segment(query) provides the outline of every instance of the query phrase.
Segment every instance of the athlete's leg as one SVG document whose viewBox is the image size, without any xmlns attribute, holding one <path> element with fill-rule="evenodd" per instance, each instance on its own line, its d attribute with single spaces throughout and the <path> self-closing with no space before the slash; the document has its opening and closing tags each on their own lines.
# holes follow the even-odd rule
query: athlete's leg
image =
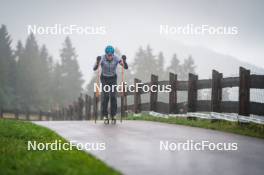
<svg viewBox="0 0 264 175">
<path fill-rule="evenodd" d="M 104 88 L 103 88 L 106 84 L 107 85 L 108 82 L 107 82 L 106 78 L 102 77 L 101 76 L 102 89 L 103 89 L 102 91 L 101 106 L 101 114 L 103 117 L 108 116 L 108 108 L 109 96 L 109 92 L 104 91 Z"/>
<path fill-rule="evenodd" d="M 116 115 L 117 111 L 117 95 L 116 88 L 113 89 L 115 90 L 110 92 L 111 104 L 111 117 L 114 117 Z M 112 77 L 110 84 L 113 85 L 117 85 L 117 78 L 116 75 L 113 79 Z"/>
</svg>

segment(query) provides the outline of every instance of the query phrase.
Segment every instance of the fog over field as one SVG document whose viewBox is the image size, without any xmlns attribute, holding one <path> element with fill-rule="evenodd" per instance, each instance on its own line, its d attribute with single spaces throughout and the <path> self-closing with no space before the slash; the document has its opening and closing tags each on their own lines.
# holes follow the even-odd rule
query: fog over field
<svg viewBox="0 0 264 175">
<path fill-rule="evenodd" d="M 40 2 L 32 0 L 19 1 L 9 0 L 10 1 L 1 0 L 0 15 L 1 19 L 1 23 L 6 25 L 13 40 L 12 44 L 14 48 L 18 39 L 24 42 L 28 34 L 28 25 L 34 25 L 46 27 L 51 27 L 57 24 L 67 26 L 72 25 L 92 27 L 95 31 L 98 27 L 103 26 L 103 33 L 86 35 L 75 34 L 69 35 L 77 52 L 79 64 L 85 80 L 89 81 L 91 77 L 92 69 L 96 56 L 103 54 L 104 48 L 107 44 L 111 44 L 120 49 L 122 53 L 126 54 L 128 58 L 128 63 L 132 62 L 140 45 L 144 47 L 149 44 L 153 50 L 154 54 L 158 54 L 159 51 L 163 51 L 165 58 L 167 64 L 175 52 L 181 60 L 191 54 L 197 66 L 196 71 L 201 77 L 210 77 L 212 68 L 217 69 L 226 76 L 238 73 L 238 66 L 242 65 L 249 68 L 254 72 L 263 73 L 264 64 L 263 57 L 264 36 L 262 30 L 264 26 L 262 9 L 263 10 L 264 2 L 260 0 L 246 1 L 236 1 L 224 0 L 218 1 L 202 0 L 198 1 L 194 0 L 165 0 L 147 1 L 143 2 L 138 0 L 128 1 L 121 1 L 86 0 L 88 1 L 72 0 L 59 1 L 49 0 Z M 200 35 L 172 34 L 160 34 L 160 25 L 168 25 L 172 27 L 185 26 L 192 23 L 195 26 L 207 25 L 217 27 L 237 27 L 237 34 L 211 35 L 207 33 Z M 59 51 L 62 47 L 63 41 L 67 35 L 60 34 L 58 35 L 44 35 L 36 34 L 37 41 L 41 44 L 46 44 L 49 52 L 55 60 L 59 58 Z"/>
</svg>

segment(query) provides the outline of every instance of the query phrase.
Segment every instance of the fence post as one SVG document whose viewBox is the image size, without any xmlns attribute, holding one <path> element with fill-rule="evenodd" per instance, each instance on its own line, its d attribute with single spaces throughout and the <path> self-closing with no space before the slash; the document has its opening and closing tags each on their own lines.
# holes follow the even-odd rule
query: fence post
<svg viewBox="0 0 264 175">
<path fill-rule="evenodd" d="M 59 111 L 60 110 L 56 109 L 55 114 L 56 117 L 55 117 L 58 122 L 59 119 Z"/>
<path fill-rule="evenodd" d="M 222 74 L 215 70 L 213 70 L 212 73 L 212 82 L 211 99 L 211 111 L 216 112 L 221 112 L 221 108 L 222 94 L 222 89 L 221 84 Z"/>
<path fill-rule="evenodd" d="M 69 120 L 69 108 L 68 107 L 69 106 L 65 107 L 65 120 Z"/>
<path fill-rule="evenodd" d="M 188 112 L 196 112 L 197 100 L 197 84 L 198 76 L 191 73 L 189 73 L 188 90 Z"/>
<path fill-rule="evenodd" d="M 157 112 L 157 106 L 158 92 L 156 87 L 155 89 L 152 89 L 156 91 L 157 92 L 154 92 L 150 91 L 150 111 L 154 111 Z M 158 85 L 158 76 L 153 74 L 151 74 L 151 79 L 150 86 L 153 85 Z"/>
<path fill-rule="evenodd" d="M 77 101 L 74 101 L 73 104 L 73 120 L 78 120 L 78 105 Z"/>
<path fill-rule="evenodd" d="M 66 107 L 63 107 L 62 110 L 62 116 L 63 120 L 67 120 L 67 111 Z"/>
<path fill-rule="evenodd" d="M 73 104 L 71 104 L 69 105 L 70 109 L 70 114 L 69 112 L 70 116 L 70 120 L 74 120 L 74 109 Z"/>
<path fill-rule="evenodd" d="M 219 99 L 220 103 L 219 101 L 220 105 L 220 112 L 223 112 L 221 110 L 222 96 L 222 85 L 223 73 L 219 73 L 219 80 L 220 78 L 219 82 L 219 86 L 220 86 L 218 91 L 219 97 Z"/>
<path fill-rule="evenodd" d="M 60 121 L 61 120 L 65 120 L 64 117 L 64 107 L 62 107 L 60 111 L 61 117 Z"/>
<path fill-rule="evenodd" d="M 60 121 L 61 120 L 64 120 L 64 107 L 62 107 L 60 111 L 61 117 Z"/>
<path fill-rule="evenodd" d="M 30 118 L 30 114 L 28 113 L 30 113 L 28 108 L 27 110 L 26 108 L 26 120 L 29 120 Z"/>
<path fill-rule="evenodd" d="M 140 107 L 141 103 L 141 92 L 137 92 L 135 89 L 134 96 L 134 113 L 137 113 L 141 112 L 141 105 Z M 138 79 L 136 78 L 135 77 L 134 82 L 135 88 L 136 86 L 136 84 L 142 82 Z"/>
<path fill-rule="evenodd" d="M 49 120 L 54 120 L 54 116 L 52 115 L 54 115 L 52 110 L 49 114 Z"/>
<path fill-rule="evenodd" d="M 58 120 L 62 120 L 62 109 L 59 109 L 58 112 Z"/>
<path fill-rule="evenodd" d="M 58 111 L 58 120 L 61 121 L 62 119 L 62 109 L 61 107 Z"/>
<path fill-rule="evenodd" d="M 84 119 L 87 119 L 88 121 L 88 96 L 89 95 L 85 94 L 84 106 L 85 110 L 85 115 Z"/>
<path fill-rule="evenodd" d="M 123 81 L 122 84 L 123 82 L 122 86 L 123 90 L 122 88 L 123 91 L 121 95 L 121 117 L 125 117 L 126 116 L 127 104 L 127 95 L 125 89 L 125 84 Z"/>
<path fill-rule="evenodd" d="M 54 111 L 52 113 L 52 120 L 55 120 L 53 121 L 57 120 L 57 113 L 58 112 Z"/>
<path fill-rule="evenodd" d="M 169 94 L 169 113 L 177 113 L 177 75 L 170 72 L 169 75 L 169 83 L 171 86 L 171 92 Z"/>
<path fill-rule="evenodd" d="M 1 106 L 0 111 L 0 118 L 3 118 L 3 110 Z"/>
<path fill-rule="evenodd" d="M 39 110 L 39 118 L 40 122 L 42 119 L 42 112 L 43 111 Z"/>
<path fill-rule="evenodd" d="M 18 119 L 19 119 L 19 111 L 16 107 L 15 112 L 15 118 Z"/>
<path fill-rule="evenodd" d="M 239 70 L 240 79 L 239 86 L 239 115 L 249 116 L 250 112 L 250 70 L 248 70 L 242 67 L 240 67 Z"/>
<path fill-rule="evenodd" d="M 58 112 L 59 112 L 59 119 L 60 121 L 63 120 L 63 107 L 61 107 Z"/>
<path fill-rule="evenodd" d="M 50 111 L 47 112 L 45 117 L 46 121 L 49 121 L 50 119 Z"/>
<path fill-rule="evenodd" d="M 57 120 L 57 111 L 54 110 L 52 116 L 53 120 Z"/>
<path fill-rule="evenodd" d="M 91 116 L 91 97 L 90 96 L 86 94 L 85 97 L 85 118 L 88 120 L 90 120 Z"/>
<path fill-rule="evenodd" d="M 78 103 L 77 101 L 78 105 L 78 120 L 83 120 L 83 112 L 84 102 L 82 94 L 80 94 L 80 96 L 78 98 Z"/>
<path fill-rule="evenodd" d="M 88 96 L 88 120 L 91 120 L 92 116 L 91 111 L 92 101 L 92 97 L 90 96 Z"/>
<path fill-rule="evenodd" d="M 93 115 L 95 119 L 98 119 L 98 98 L 100 97 L 96 97 L 96 93 L 94 93 L 93 102 Z"/>
<path fill-rule="evenodd" d="M 57 119 L 57 120 L 61 120 L 61 113 L 59 108 L 56 112 L 57 116 L 56 115 Z"/>
</svg>

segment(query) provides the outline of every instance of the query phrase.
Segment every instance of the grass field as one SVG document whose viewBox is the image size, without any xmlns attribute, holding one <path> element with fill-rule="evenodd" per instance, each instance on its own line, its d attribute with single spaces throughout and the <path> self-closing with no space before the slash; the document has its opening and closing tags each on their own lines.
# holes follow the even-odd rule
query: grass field
<svg viewBox="0 0 264 175">
<path fill-rule="evenodd" d="M 54 132 L 48 129 L 34 124 L 30 122 L 6 119 L 0 119 L 0 174 L 3 175 L 34 175 L 50 175 L 48 174 L 55 175 L 63 175 L 67 174 L 72 175 L 77 175 L 92 174 L 90 175 L 122 174 L 117 171 L 113 169 L 91 155 L 83 151 L 80 151 L 76 149 L 69 151 L 62 150 L 58 151 L 51 150 L 39 151 L 27 150 L 27 141 L 33 141 L 47 143 L 53 142 L 56 140 L 62 140 L 62 143 L 68 142 Z"/>
<path fill-rule="evenodd" d="M 201 119 L 191 120 L 191 119 L 175 117 L 166 118 L 156 117 L 149 115 L 145 114 L 147 115 L 135 116 L 131 115 L 126 119 L 131 120 L 142 120 L 160 122 L 172 124 L 186 125 L 188 126 L 197 127 L 216 130 L 233 133 L 243 135 L 261 138 L 264 138 L 264 126 L 259 124 L 250 123 L 246 124 L 240 124 L 236 122 L 232 122 L 226 121 L 221 120 L 212 122 L 211 120 Z"/>
</svg>

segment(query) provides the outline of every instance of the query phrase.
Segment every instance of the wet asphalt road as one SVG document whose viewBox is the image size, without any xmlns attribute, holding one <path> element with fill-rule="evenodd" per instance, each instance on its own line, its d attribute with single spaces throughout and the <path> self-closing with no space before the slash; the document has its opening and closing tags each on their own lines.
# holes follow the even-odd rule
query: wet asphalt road
<svg viewBox="0 0 264 175">
<path fill-rule="evenodd" d="M 264 175 L 264 140 L 260 139 L 216 131 L 192 127 L 168 124 L 152 122 L 138 121 L 123 121 L 122 125 L 119 122 L 115 125 L 104 125 L 101 120 L 96 124 L 92 121 L 39 121 L 34 123 L 45 126 L 55 131 L 69 141 L 75 140 L 79 143 L 88 143 L 92 144 L 99 143 L 105 143 L 105 150 L 88 151 L 111 166 L 121 171 L 122 173 L 130 175 L 145 175 L 150 174 L 152 175 L 179 174 L 189 175 L 194 174 L 208 175 L 206 174 L 221 175 L 225 174 L 232 175 Z M 203 141 L 208 141 L 211 143 L 237 143 L 238 150 L 228 151 L 211 151 L 207 149 L 204 151 L 175 151 L 173 146 L 178 143 L 185 143 L 188 142 L 200 143 Z M 171 146 L 171 150 L 160 150 L 160 146 L 161 140 L 164 144 L 167 140 Z"/>
</svg>

